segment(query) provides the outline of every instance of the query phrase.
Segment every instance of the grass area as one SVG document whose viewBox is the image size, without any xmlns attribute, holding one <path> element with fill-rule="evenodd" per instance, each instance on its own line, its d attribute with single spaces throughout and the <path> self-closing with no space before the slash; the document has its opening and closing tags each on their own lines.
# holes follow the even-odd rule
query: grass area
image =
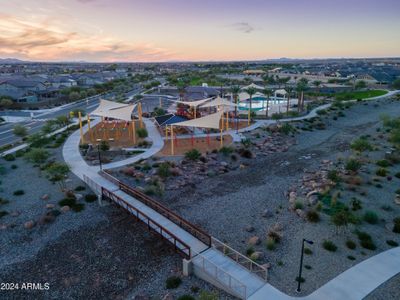
<svg viewBox="0 0 400 300">
<path fill-rule="evenodd" d="M 380 96 L 387 94 L 387 91 L 383 90 L 369 90 L 365 91 L 361 91 L 347 92 L 339 93 L 335 94 L 335 99 L 338 100 L 344 100 L 363 99 L 370 98 Z"/>
</svg>

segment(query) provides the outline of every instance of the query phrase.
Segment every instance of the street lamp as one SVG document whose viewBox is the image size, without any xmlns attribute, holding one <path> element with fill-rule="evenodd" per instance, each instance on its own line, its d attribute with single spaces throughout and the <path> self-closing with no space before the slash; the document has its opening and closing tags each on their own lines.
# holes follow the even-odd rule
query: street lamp
<svg viewBox="0 0 400 300">
<path fill-rule="evenodd" d="M 297 290 L 295 291 L 300 292 L 301 290 L 300 286 L 301 284 L 301 280 L 303 260 L 304 252 L 304 244 L 305 242 L 311 245 L 314 243 L 313 241 L 309 240 L 307 240 L 303 238 L 302 243 L 301 257 L 300 262 L 299 274 L 297 279 L 298 281 L 298 283 Z"/>
</svg>

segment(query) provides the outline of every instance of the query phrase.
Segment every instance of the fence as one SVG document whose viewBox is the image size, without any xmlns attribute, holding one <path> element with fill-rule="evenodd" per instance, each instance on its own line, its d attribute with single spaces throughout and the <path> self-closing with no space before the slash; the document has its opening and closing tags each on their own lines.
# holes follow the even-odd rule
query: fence
<svg viewBox="0 0 400 300">
<path fill-rule="evenodd" d="M 207 233 L 195 225 L 186 220 L 162 204 L 155 200 L 151 198 L 142 192 L 123 183 L 111 175 L 105 172 L 100 172 L 101 175 L 115 184 L 118 185 L 121 190 L 156 211 L 160 214 L 167 218 L 185 230 L 208 246 L 211 246 L 211 236 Z"/>
<path fill-rule="evenodd" d="M 246 285 L 239 280 L 234 277 L 230 274 L 222 269 L 217 265 L 209 260 L 201 254 L 197 254 L 194 259 L 196 261 L 195 266 L 200 268 L 201 270 L 205 272 L 211 277 L 224 286 L 228 287 L 235 295 L 243 299 L 247 299 L 247 289 Z"/>
<path fill-rule="evenodd" d="M 212 238 L 212 247 L 218 250 L 224 254 L 226 256 L 232 259 L 236 262 L 252 272 L 253 273 L 260 277 L 264 280 L 267 281 L 268 277 L 268 269 L 258 264 L 239 252 L 224 243 L 213 237 Z"/>
<path fill-rule="evenodd" d="M 127 210 L 132 214 L 139 220 L 143 222 L 147 225 L 149 230 L 153 230 L 160 235 L 169 242 L 174 245 L 175 250 L 177 250 L 186 258 L 191 259 L 191 250 L 189 246 L 179 238 L 171 232 L 139 210 L 112 192 L 102 187 L 101 190 L 102 197 L 107 199 L 113 201 L 122 207 Z"/>
</svg>

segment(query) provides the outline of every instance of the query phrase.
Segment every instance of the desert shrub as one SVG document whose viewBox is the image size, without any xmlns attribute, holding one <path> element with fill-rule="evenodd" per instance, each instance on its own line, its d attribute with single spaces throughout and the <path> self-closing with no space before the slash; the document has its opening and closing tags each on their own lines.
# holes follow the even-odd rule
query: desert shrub
<svg viewBox="0 0 400 300">
<path fill-rule="evenodd" d="M 13 164 L 12 166 L 11 164 L 11 169 L 17 169 L 19 167 L 17 165 Z"/>
<path fill-rule="evenodd" d="M 150 195 L 155 195 L 162 196 L 164 193 L 164 187 L 159 182 L 155 182 L 155 183 L 149 185 L 145 187 L 144 192 L 145 194 Z"/>
<path fill-rule="evenodd" d="M 3 210 L 4 211 L 0 211 L 0 218 L 4 217 L 4 216 L 8 215 L 8 212 Z"/>
<path fill-rule="evenodd" d="M 376 170 L 376 175 L 381 177 L 385 177 L 387 175 L 388 171 L 384 168 L 380 168 Z"/>
<path fill-rule="evenodd" d="M 108 151 L 110 148 L 109 143 L 106 141 L 101 141 L 99 147 L 100 150 L 103 151 Z"/>
<path fill-rule="evenodd" d="M 76 191 L 83 191 L 87 188 L 84 186 L 80 185 L 76 187 L 75 190 Z"/>
<path fill-rule="evenodd" d="M 251 256 L 255 251 L 254 248 L 250 247 L 246 249 L 246 254 L 247 256 Z"/>
<path fill-rule="evenodd" d="M 288 123 L 286 123 L 282 124 L 279 128 L 278 126 L 278 132 L 282 133 L 286 135 L 290 134 L 293 131 L 295 131 L 294 127 Z"/>
<path fill-rule="evenodd" d="M 337 182 L 341 181 L 339 180 L 341 179 L 337 170 L 329 170 L 328 173 L 327 178 L 332 181 L 337 183 Z"/>
<path fill-rule="evenodd" d="M 315 223 L 320 221 L 320 217 L 318 212 L 314 210 L 309 210 L 306 215 L 308 221 L 311 222 Z"/>
<path fill-rule="evenodd" d="M 65 198 L 61 200 L 57 203 L 61 206 L 67 206 L 71 207 L 75 205 L 76 203 L 76 199 L 74 198 Z"/>
<path fill-rule="evenodd" d="M 170 167 L 169 163 L 165 162 L 159 165 L 157 172 L 158 175 L 163 178 L 168 178 L 166 177 L 170 176 Z"/>
<path fill-rule="evenodd" d="M 378 215 L 373 211 L 366 211 L 363 217 L 364 221 L 365 221 L 370 224 L 376 224 L 378 221 Z"/>
<path fill-rule="evenodd" d="M 362 165 L 360 161 L 356 159 L 352 158 L 350 158 L 346 163 L 345 168 L 346 170 L 356 172 L 360 169 Z"/>
<path fill-rule="evenodd" d="M 168 277 L 166 281 L 166 288 L 169 289 L 174 289 L 178 287 L 182 282 L 181 278 L 177 276 L 170 276 L 172 277 Z"/>
<path fill-rule="evenodd" d="M 90 203 L 96 201 L 98 197 L 96 196 L 98 195 L 92 194 L 86 194 L 84 198 L 86 202 Z"/>
<path fill-rule="evenodd" d="M 400 172 L 397 172 L 395 175 L 396 178 L 400 178 Z"/>
<path fill-rule="evenodd" d="M 396 233 L 400 233 L 400 217 L 398 217 L 393 220 L 394 224 L 393 229 L 392 231 Z"/>
<path fill-rule="evenodd" d="M 201 157 L 201 153 L 197 149 L 193 149 L 191 150 L 190 150 L 185 153 L 185 157 L 190 160 L 194 160 L 193 161 L 197 160 Z"/>
<path fill-rule="evenodd" d="M 13 161 L 15 160 L 15 156 L 12 154 L 5 154 L 7 155 L 3 156 L 3 159 L 7 161 Z"/>
<path fill-rule="evenodd" d="M 388 160 L 384 159 L 380 160 L 379 159 L 376 163 L 376 165 L 378 165 L 380 167 L 385 168 L 390 166 L 390 164 Z"/>
<path fill-rule="evenodd" d="M 17 190 L 13 192 L 13 195 L 18 196 L 24 195 L 25 194 L 24 190 Z"/>
<path fill-rule="evenodd" d="M 36 164 L 40 164 L 45 162 L 48 158 L 49 156 L 49 152 L 41 148 L 32 148 L 31 150 L 24 155 L 25 159 L 32 163 Z"/>
<path fill-rule="evenodd" d="M 351 144 L 351 149 L 361 152 L 366 151 L 372 151 L 373 149 L 372 145 L 370 144 L 366 138 L 361 138 L 354 140 Z"/>
<path fill-rule="evenodd" d="M 300 283 L 304 283 L 305 281 L 306 280 L 302 277 L 296 277 L 295 281 L 296 279 L 296 282 L 299 282 L 300 280 Z"/>
<path fill-rule="evenodd" d="M 355 242 L 351 240 L 347 240 L 346 243 L 346 245 L 349 249 L 354 250 L 356 248 L 356 244 Z"/>
<path fill-rule="evenodd" d="M 201 291 L 199 296 L 198 299 L 199 300 L 218 300 L 219 298 L 218 294 L 216 292 L 202 291 Z"/>
<path fill-rule="evenodd" d="M 82 203 L 77 203 L 71 207 L 74 212 L 80 212 L 84 209 L 85 205 Z"/>
<path fill-rule="evenodd" d="M 304 268 L 308 270 L 311 270 L 313 268 L 309 265 L 305 265 Z"/>
<path fill-rule="evenodd" d="M 389 246 L 394 247 L 400 246 L 399 245 L 399 243 L 395 242 L 397 241 L 391 240 L 387 240 L 386 242 Z"/>
<path fill-rule="evenodd" d="M 242 145 L 246 148 L 250 147 L 252 143 L 250 139 L 248 138 L 243 139 L 241 141 Z"/>
<path fill-rule="evenodd" d="M 327 114 L 327 110 L 322 109 L 315 112 L 319 115 L 326 115 Z"/>
<path fill-rule="evenodd" d="M 222 147 L 219 151 L 221 153 L 226 156 L 227 156 L 233 152 L 234 150 L 233 148 L 228 146 L 226 146 Z"/>
<path fill-rule="evenodd" d="M 346 257 L 350 260 L 354 260 L 357 259 L 353 256 L 350 255 Z"/>
<path fill-rule="evenodd" d="M 331 252 L 335 252 L 337 250 L 337 246 L 331 241 L 327 240 L 325 240 L 322 245 L 324 249 Z"/>
<path fill-rule="evenodd" d="M 243 148 L 239 150 L 239 153 L 241 157 L 249 159 L 253 158 L 253 154 L 249 149 Z"/>
<path fill-rule="evenodd" d="M 179 297 L 178 296 L 177 300 L 196 300 L 195 297 L 194 297 L 190 295 L 183 295 Z"/>
<path fill-rule="evenodd" d="M 311 255 L 313 253 L 312 250 L 306 247 L 304 249 L 304 254 L 309 255 Z"/>
<path fill-rule="evenodd" d="M 267 237 L 274 240 L 276 243 L 280 243 L 280 242 L 282 238 L 281 234 L 277 231 L 273 230 L 269 230 L 267 234 Z"/>
<path fill-rule="evenodd" d="M 353 197 L 350 202 L 352 210 L 355 211 L 362 209 L 362 204 L 361 200 L 358 199 Z"/>
<path fill-rule="evenodd" d="M 299 200 L 296 200 L 295 205 L 295 209 L 302 209 L 304 206 L 303 202 Z"/>
<path fill-rule="evenodd" d="M 376 246 L 373 241 L 371 236 L 368 233 L 360 231 L 356 231 L 356 235 L 357 235 L 360 242 L 360 244 L 363 248 L 371 250 L 375 250 L 376 248 Z"/>
<path fill-rule="evenodd" d="M 148 133 L 146 129 L 144 128 L 138 128 L 137 127 L 136 132 L 139 138 L 146 138 L 148 135 Z"/>
<path fill-rule="evenodd" d="M 266 247 L 267 249 L 272 251 L 273 250 L 276 248 L 276 243 L 274 239 L 272 238 L 268 238 L 266 241 Z"/>
</svg>

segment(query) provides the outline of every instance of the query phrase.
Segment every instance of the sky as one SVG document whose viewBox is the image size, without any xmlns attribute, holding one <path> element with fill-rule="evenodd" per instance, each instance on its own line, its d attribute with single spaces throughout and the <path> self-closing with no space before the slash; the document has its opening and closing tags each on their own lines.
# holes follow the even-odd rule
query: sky
<svg viewBox="0 0 400 300">
<path fill-rule="evenodd" d="M 140 62 L 171 61 L 216 61 L 273 59 L 282 57 L 297 58 L 385 57 L 400 57 L 400 0 L 208 0 L 0 0 L 0 58 L 14 58 L 36 61 Z"/>
</svg>

